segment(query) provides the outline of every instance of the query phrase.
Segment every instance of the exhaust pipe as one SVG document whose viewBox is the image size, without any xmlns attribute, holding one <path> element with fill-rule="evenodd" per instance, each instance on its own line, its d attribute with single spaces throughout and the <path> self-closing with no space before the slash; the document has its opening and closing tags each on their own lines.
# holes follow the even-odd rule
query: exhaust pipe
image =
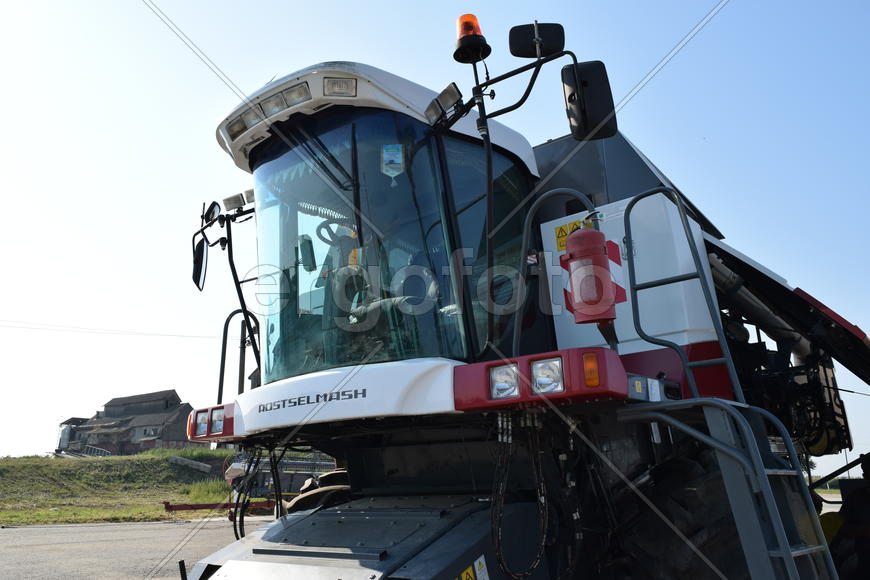
<svg viewBox="0 0 870 580">
<path fill-rule="evenodd" d="M 811 352 L 811 344 L 807 339 L 797 332 L 784 320 L 778 316 L 768 307 L 744 286 L 744 281 L 739 275 L 726 266 L 714 252 L 708 255 L 716 289 L 729 296 L 730 300 L 744 312 L 749 320 L 760 328 L 771 338 L 777 342 L 789 344 L 798 364 L 802 364 L 804 360 Z"/>
</svg>

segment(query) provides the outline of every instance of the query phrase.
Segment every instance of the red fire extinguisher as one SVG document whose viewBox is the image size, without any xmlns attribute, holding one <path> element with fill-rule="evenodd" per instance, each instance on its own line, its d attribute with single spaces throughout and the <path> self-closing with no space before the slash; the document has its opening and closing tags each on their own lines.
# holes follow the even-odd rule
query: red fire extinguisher
<svg viewBox="0 0 870 580">
<path fill-rule="evenodd" d="M 609 261 L 605 237 L 602 232 L 589 228 L 580 228 L 571 233 L 566 239 L 566 253 L 560 256 L 561 265 L 569 272 L 570 292 L 568 298 L 574 314 L 575 322 L 579 324 L 594 323 L 610 325 L 616 317 L 615 300 L 615 289 L 611 278 Z"/>
</svg>

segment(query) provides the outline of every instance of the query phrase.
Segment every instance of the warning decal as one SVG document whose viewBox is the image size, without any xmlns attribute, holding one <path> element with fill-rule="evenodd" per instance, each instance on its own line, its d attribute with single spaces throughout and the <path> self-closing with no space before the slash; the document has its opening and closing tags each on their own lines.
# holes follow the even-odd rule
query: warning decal
<svg viewBox="0 0 870 580">
<path fill-rule="evenodd" d="M 477 576 L 477 580 L 490 580 L 485 562 L 485 558 L 482 554 L 474 563 L 474 569 Z"/>
<path fill-rule="evenodd" d="M 582 222 L 578 220 L 563 225 L 557 226 L 554 230 L 558 251 L 564 251 L 566 248 L 566 239 L 568 235 L 580 227 Z"/>
<path fill-rule="evenodd" d="M 486 565 L 485 558 L 482 554 L 454 580 L 490 580 L 490 579 Z"/>
</svg>

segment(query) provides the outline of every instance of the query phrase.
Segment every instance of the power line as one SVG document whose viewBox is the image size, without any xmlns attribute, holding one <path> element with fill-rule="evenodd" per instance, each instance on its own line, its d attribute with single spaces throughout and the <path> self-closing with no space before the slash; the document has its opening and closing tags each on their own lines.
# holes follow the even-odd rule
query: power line
<svg viewBox="0 0 870 580">
<path fill-rule="evenodd" d="M 99 328 L 54 324 L 16 320 L 6 320 L 0 319 L 0 328 L 22 330 L 68 332 L 90 334 L 96 334 L 120 336 L 137 336 L 158 337 L 179 338 L 208 339 L 212 340 L 221 338 L 219 336 L 197 335 L 177 333 L 164 333 L 121 329 Z"/>
</svg>

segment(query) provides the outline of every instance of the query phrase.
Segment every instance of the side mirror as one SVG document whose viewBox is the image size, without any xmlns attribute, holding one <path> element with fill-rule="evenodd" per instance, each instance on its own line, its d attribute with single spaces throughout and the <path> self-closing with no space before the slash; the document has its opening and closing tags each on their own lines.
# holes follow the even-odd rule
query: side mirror
<svg viewBox="0 0 870 580">
<path fill-rule="evenodd" d="M 567 113 L 572 135 L 577 140 L 592 140 L 610 137 L 616 134 L 618 129 L 613 99 L 605 66 L 601 61 L 591 61 L 563 67 L 561 73 Z"/>
<path fill-rule="evenodd" d="M 565 43 L 564 29 L 561 24 L 553 23 L 536 23 L 526 25 L 514 26 L 509 32 L 509 46 L 511 55 L 522 58 L 536 58 L 549 56 L 563 51 Z M 540 46 L 540 54 L 537 52 Z"/>
<path fill-rule="evenodd" d="M 201 217 L 203 225 L 212 221 L 220 215 L 221 211 L 220 205 L 217 202 L 213 201 L 203 213 Z"/>
<path fill-rule="evenodd" d="M 312 239 L 309 235 L 305 234 L 299 237 L 299 248 L 300 260 L 304 270 L 307 272 L 312 272 L 317 268 Z"/>
<path fill-rule="evenodd" d="M 208 246 L 206 239 L 203 235 L 194 245 L 193 250 L 193 272 L 192 279 L 199 290 L 202 291 L 204 286 L 207 266 Z"/>
</svg>

